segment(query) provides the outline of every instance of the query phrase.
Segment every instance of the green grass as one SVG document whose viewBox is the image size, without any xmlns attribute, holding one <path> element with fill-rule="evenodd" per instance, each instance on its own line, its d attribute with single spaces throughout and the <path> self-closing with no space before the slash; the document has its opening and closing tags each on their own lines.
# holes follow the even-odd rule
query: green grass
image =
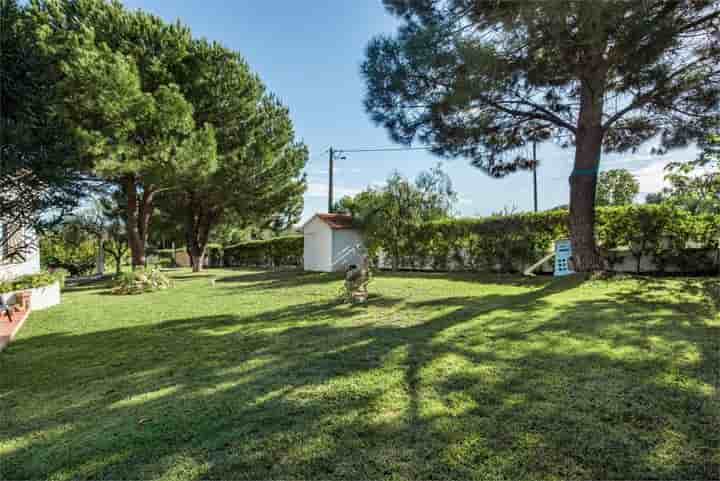
<svg viewBox="0 0 720 481">
<path fill-rule="evenodd" d="M 459 275 L 384 274 L 373 280 L 368 307 L 352 307 L 335 303 L 340 282 L 336 276 L 261 273 L 248 271 L 211 271 L 219 279 L 213 288 L 207 277 L 176 270 L 176 289 L 133 297 L 110 296 L 101 286 L 79 288 L 65 294 L 62 306 L 33 314 L 16 342 L 0 355 L 0 479 L 381 479 L 715 479 L 720 471 L 720 433 L 718 387 L 720 356 L 720 322 L 702 295 L 701 279 L 586 281 Z"/>
</svg>

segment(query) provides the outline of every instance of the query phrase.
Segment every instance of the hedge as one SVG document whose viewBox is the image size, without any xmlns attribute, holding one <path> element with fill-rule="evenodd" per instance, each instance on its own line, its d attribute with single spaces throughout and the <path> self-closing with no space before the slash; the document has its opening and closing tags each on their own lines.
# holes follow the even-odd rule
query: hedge
<svg viewBox="0 0 720 481">
<path fill-rule="evenodd" d="M 187 252 L 187 251 L 185 246 L 180 246 L 173 249 L 158 249 L 148 250 L 148 254 L 151 254 L 157 256 L 159 264 L 166 266 L 171 266 L 175 265 L 175 253 Z M 209 267 L 222 267 L 223 255 L 224 248 L 221 244 L 213 243 L 209 243 L 206 247 L 206 262 Z"/>
<path fill-rule="evenodd" d="M 448 219 L 422 224 L 415 227 L 405 242 L 399 265 L 406 269 L 434 269 L 489 270 L 503 272 L 517 272 L 541 258 L 552 246 L 554 240 L 569 237 L 567 209 L 543 212 L 472 219 Z M 679 272 L 698 272 L 707 271 L 717 265 L 718 238 L 720 234 L 720 215 L 693 215 L 686 211 L 663 205 L 632 205 L 623 207 L 598 208 L 595 228 L 599 244 L 610 268 L 621 259 L 619 249 L 629 249 L 636 262 L 636 269 L 639 273 L 642 259 L 650 259 L 660 273 L 671 267 Z M 370 252 L 376 263 L 383 249 L 381 245 Z"/>
<path fill-rule="evenodd" d="M 224 248 L 223 257 L 224 265 L 230 267 L 269 267 L 292 266 L 301 266 L 303 257 L 303 235 L 292 235 L 265 240 L 251 241 L 229 246 Z"/>
</svg>

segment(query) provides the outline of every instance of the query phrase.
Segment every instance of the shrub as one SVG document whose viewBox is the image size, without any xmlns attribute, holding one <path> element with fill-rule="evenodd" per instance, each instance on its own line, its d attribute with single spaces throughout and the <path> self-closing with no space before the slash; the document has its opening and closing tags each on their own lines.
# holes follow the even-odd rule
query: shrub
<svg viewBox="0 0 720 481">
<path fill-rule="evenodd" d="M 446 219 L 421 224 L 412 233 L 412 242 L 403 242 L 402 245 L 408 246 L 406 251 L 401 252 L 401 257 L 406 260 L 406 266 L 426 268 L 428 260 L 432 269 L 446 269 L 451 263 L 476 270 L 497 270 L 505 272 L 518 271 L 535 259 L 549 248 L 553 240 L 567 235 L 567 212 L 553 212 L 537 214 L 501 215 L 476 219 Z M 384 250 L 382 245 L 378 245 L 379 250 Z"/>
<path fill-rule="evenodd" d="M 155 249 L 151 251 L 157 258 L 157 264 L 163 267 L 171 267 L 175 266 L 175 254 L 187 252 L 187 248 L 185 246 L 181 246 L 174 249 Z M 223 255 L 224 249 L 222 245 L 213 243 L 211 243 L 206 246 L 206 255 L 207 265 L 210 267 L 221 267 L 223 264 Z"/>
<path fill-rule="evenodd" d="M 148 255 L 152 254 L 156 256 L 158 260 L 158 264 L 168 267 L 174 265 L 174 252 L 181 252 L 185 249 L 184 248 L 168 249 L 148 249 L 147 252 Z"/>
<path fill-rule="evenodd" d="M 57 271 L 52 273 L 48 272 L 43 272 L 19 277 L 10 281 L 0 282 L 0 293 L 6 293 L 29 289 L 49 286 L 57 282 L 63 287 L 65 278 L 65 271 Z"/>
<path fill-rule="evenodd" d="M 251 241 L 226 247 L 223 252 L 224 265 L 230 266 L 276 267 L 283 266 L 298 266 L 302 265 L 304 237 L 300 235 L 279 237 L 266 240 Z"/>
<path fill-rule="evenodd" d="M 546 212 L 495 216 L 473 219 L 446 219 L 421 224 L 408 234 L 411 238 L 394 244 L 404 246 L 400 256 L 403 268 L 430 268 L 440 270 L 446 269 L 452 263 L 457 268 L 506 272 L 517 272 L 541 257 L 552 247 L 553 241 L 569 236 L 567 209 Z M 662 205 L 636 205 L 598 208 L 596 223 L 597 238 L 602 252 L 611 268 L 622 259 L 618 249 L 629 249 L 635 260 L 635 268 L 639 273 L 643 258 L 652 258 L 657 270 L 662 271 L 671 265 L 683 272 L 707 272 L 709 266 L 718 264 L 718 239 L 720 235 L 720 215 L 693 215 L 683 209 Z M 367 239 L 367 245 L 373 247 L 369 255 L 374 258 L 389 248 L 377 240 Z"/>
<path fill-rule="evenodd" d="M 666 205 L 630 205 L 619 207 L 600 209 L 598 213 L 598 234 L 600 242 L 605 249 L 614 249 L 620 247 L 628 247 L 636 262 L 636 272 L 640 274 L 642 258 L 650 255 L 663 248 L 663 237 L 668 233 L 668 229 L 679 215 L 678 211 Z"/>
<path fill-rule="evenodd" d="M 74 242 L 69 241 L 62 233 L 52 233 L 44 235 L 40 240 L 41 263 L 46 268 L 61 268 L 66 270 L 73 276 L 77 276 L 91 273 L 94 269 L 96 265 L 97 255 L 97 242 L 91 239 L 80 239 Z"/>
<path fill-rule="evenodd" d="M 134 271 L 122 274 L 115 280 L 115 284 L 112 293 L 119 295 L 131 295 L 167 289 L 174 286 L 171 279 L 156 268 L 146 270 L 144 269 L 138 269 Z"/>
<path fill-rule="evenodd" d="M 218 244 L 208 244 L 206 248 L 206 256 L 209 267 L 222 267 L 224 260 L 224 249 L 222 245 Z"/>
</svg>

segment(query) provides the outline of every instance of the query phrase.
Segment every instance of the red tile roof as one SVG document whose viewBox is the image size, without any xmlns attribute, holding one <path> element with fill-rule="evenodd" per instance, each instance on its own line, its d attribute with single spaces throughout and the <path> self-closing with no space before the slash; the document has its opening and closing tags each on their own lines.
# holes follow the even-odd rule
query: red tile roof
<svg viewBox="0 0 720 481">
<path fill-rule="evenodd" d="M 353 219 L 351 215 L 345 214 L 316 214 L 322 220 L 332 229 L 349 229 L 353 228 Z"/>
</svg>

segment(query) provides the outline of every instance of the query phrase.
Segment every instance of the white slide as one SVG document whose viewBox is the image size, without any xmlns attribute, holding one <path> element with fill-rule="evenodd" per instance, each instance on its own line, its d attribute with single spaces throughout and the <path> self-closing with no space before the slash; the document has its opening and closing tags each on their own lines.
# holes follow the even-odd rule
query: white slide
<svg viewBox="0 0 720 481">
<path fill-rule="evenodd" d="M 543 264 L 552 258 L 555 257 L 556 253 L 552 252 L 546 256 L 536 263 L 531 266 L 522 273 L 526 276 L 536 276 L 533 272 Z"/>
</svg>

